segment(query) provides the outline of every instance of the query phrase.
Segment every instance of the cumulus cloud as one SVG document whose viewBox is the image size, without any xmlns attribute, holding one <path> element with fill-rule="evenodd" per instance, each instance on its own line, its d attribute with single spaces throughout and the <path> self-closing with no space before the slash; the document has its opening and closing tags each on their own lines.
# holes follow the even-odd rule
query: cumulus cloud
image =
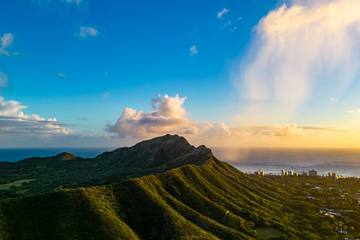
<svg viewBox="0 0 360 240">
<path fill-rule="evenodd" d="M 249 101 L 250 109 L 257 111 L 266 111 L 266 104 L 272 103 L 272 109 L 276 109 L 283 114 L 290 116 L 294 113 L 320 89 L 328 88 L 332 91 L 340 91 L 349 86 L 359 72 L 360 64 L 360 47 L 359 43 L 360 37 L 360 0 L 323 0 L 319 1 L 293 0 L 289 6 L 285 4 L 272 11 L 260 21 L 255 30 L 254 42 L 248 56 L 244 60 L 241 67 L 242 73 L 240 77 L 242 96 Z"/>
<path fill-rule="evenodd" d="M 0 95 L 0 133 L 17 134 L 21 133 L 24 134 L 55 134 L 68 135 L 72 134 L 72 130 L 66 127 L 62 124 L 58 122 L 56 118 L 52 117 L 47 119 L 36 114 L 32 114 L 28 115 L 22 110 L 26 109 L 26 106 L 17 101 L 7 101 L 2 97 Z"/>
<path fill-rule="evenodd" d="M 225 8 L 222 9 L 222 10 L 217 13 L 217 18 L 222 19 L 223 19 L 225 15 L 229 12 L 229 9 Z"/>
<path fill-rule="evenodd" d="M 0 40 L 0 55 L 10 56 L 12 54 L 6 49 L 9 48 L 11 46 L 14 40 L 14 37 L 12 33 L 7 33 L 3 34 Z"/>
<path fill-rule="evenodd" d="M 100 34 L 98 30 L 96 28 L 89 26 L 81 26 L 79 32 L 79 37 L 82 38 L 92 37 L 96 37 Z"/>
<path fill-rule="evenodd" d="M 186 99 L 186 98 L 178 95 L 171 97 L 167 95 L 152 98 L 152 105 L 153 111 L 148 113 L 130 108 L 125 108 L 116 123 L 112 125 L 107 125 L 106 130 L 111 133 L 115 133 L 120 137 L 146 137 L 159 135 L 168 133 L 188 135 L 206 136 L 209 135 L 224 135 L 228 134 L 228 129 L 226 125 L 222 123 L 198 123 L 193 121 L 188 118 L 186 110 L 183 105 Z"/>
<path fill-rule="evenodd" d="M 107 124 L 106 131 L 110 133 L 110 137 L 117 136 L 120 141 L 126 139 L 131 140 L 149 138 L 166 134 L 179 134 L 184 136 L 194 144 L 205 144 L 209 146 L 223 147 L 227 148 L 232 147 L 303 147 L 321 147 L 338 146 L 339 136 L 346 140 L 349 135 L 349 131 L 345 129 L 340 129 L 335 127 L 298 125 L 294 123 L 287 124 L 267 125 L 229 126 L 220 122 L 197 122 L 190 118 L 184 106 L 186 98 L 178 95 L 172 97 L 165 95 L 156 97 L 152 101 L 152 111 L 146 112 L 127 107 L 122 112 L 120 116 L 114 124 Z"/>
<path fill-rule="evenodd" d="M 211 123 L 212 122 L 203 123 L 194 121 L 190 119 L 184 105 L 186 98 L 176 95 L 173 97 L 166 95 L 152 99 L 152 105 L 153 111 L 149 112 L 140 111 L 128 107 L 123 110 L 121 115 L 118 119 L 115 124 L 110 124 L 106 126 L 106 131 L 117 135 L 121 138 L 129 137 L 142 138 L 151 137 L 168 133 L 173 134 L 181 134 L 191 138 L 213 139 L 238 139 L 240 142 L 243 138 L 252 137 L 277 137 L 281 138 L 290 137 L 315 136 L 328 135 L 336 133 L 344 132 L 344 130 L 331 127 L 303 126 L 299 126 L 294 123 L 288 124 L 230 127 L 223 123 L 219 122 Z"/>
<path fill-rule="evenodd" d="M 189 50 L 190 51 L 190 55 L 193 56 L 197 55 L 198 53 L 198 47 L 196 45 L 192 45 Z"/>
</svg>

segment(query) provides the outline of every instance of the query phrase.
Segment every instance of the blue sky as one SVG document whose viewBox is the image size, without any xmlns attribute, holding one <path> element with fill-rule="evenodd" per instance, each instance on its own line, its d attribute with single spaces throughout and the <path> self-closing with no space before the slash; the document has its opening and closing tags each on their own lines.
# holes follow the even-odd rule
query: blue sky
<svg viewBox="0 0 360 240">
<path fill-rule="evenodd" d="M 234 78 L 253 43 L 255 28 L 261 19 L 280 6 L 283 1 L 274 0 L 266 1 L 258 0 L 236 1 L 137 1 L 53 0 L 6 0 L 2 2 L 3 10 L 0 16 L 0 36 L 10 32 L 14 38 L 11 45 L 5 48 L 11 56 L 0 55 L 0 72 L 7 76 L 7 86 L 0 88 L 0 95 L 7 101 L 14 100 L 26 106 L 23 110 L 26 114 L 36 114 L 45 118 L 56 117 L 57 121 L 78 134 L 87 134 L 100 136 L 111 134 L 106 129 L 108 124 L 114 124 L 126 107 L 151 112 L 151 99 L 159 95 L 187 96 L 183 106 L 186 110 L 186 119 L 193 122 L 214 123 L 220 122 L 232 126 L 237 124 L 238 109 L 249 103 L 242 100 L 244 94 L 240 92 Z M 303 124 L 318 124 L 325 121 L 306 116 L 317 108 L 307 107 L 300 109 L 297 113 L 305 112 L 304 117 L 286 117 L 284 121 L 272 120 L 255 122 L 260 125 L 277 123 L 282 124 L 292 121 Z M 319 101 L 307 101 L 309 105 L 319 104 L 320 109 L 325 105 Z M 338 95 L 333 97 L 335 102 L 340 100 Z M 326 104 L 331 96 L 324 96 Z M 141 134 L 127 137 L 142 137 Z M 351 109 L 357 107 L 354 103 Z"/>
<path fill-rule="evenodd" d="M 3 71 L 7 73 L 10 85 L 4 91 L 4 96 L 8 99 L 17 99 L 29 106 L 28 111 L 34 112 L 47 116 L 55 115 L 60 116 L 62 121 L 74 123 L 79 118 L 90 118 L 96 108 L 102 111 L 93 121 L 113 120 L 123 108 L 130 103 L 135 107 L 146 109 L 150 107 L 148 101 L 157 94 L 179 94 L 187 96 L 194 105 L 188 107 L 194 111 L 199 110 L 195 117 L 200 119 L 209 117 L 208 111 L 200 111 L 205 97 L 207 105 L 210 102 L 227 101 L 231 83 L 228 79 L 228 68 L 242 54 L 251 34 L 251 29 L 262 15 L 275 5 L 274 3 L 267 5 L 258 1 L 245 1 L 241 4 L 230 1 L 215 1 L 211 4 L 207 1 L 180 1 L 176 2 L 160 1 L 153 2 L 145 1 L 109 1 L 105 3 L 97 1 L 84 1 L 79 5 L 66 3 L 61 1 L 33 1 L 14 0 L 5 2 L 7 10 L 0 15 L 0 30 L 14 34 L 15 40 L 11 48 L 20 54 L 11 58 L 1 58 L 0 63 Z M 92 26 L 100 32 L 98 36 L 82 39 L 77 36 L 80 26 Z M 236 22 L 237 31 L 231 32 L 223 27 L 230 20 Z M 225 7 L 231 9 L 223 20 L 218 19 L 216 14 Z M 199 51 L 198 55 L 191 57 L 188 49 L 195 44 Z M 103 99 L 102 95 L 107 92 L 111 93 L 108 99 Z M 77 110 L 69 109 L 69 105 L 77 106 Z M 60 72 L 67 77 L 62 78 L 57 76 Z M 219 104 L 212 104 L 215 108 L 224 106 Z"/>
</svg>

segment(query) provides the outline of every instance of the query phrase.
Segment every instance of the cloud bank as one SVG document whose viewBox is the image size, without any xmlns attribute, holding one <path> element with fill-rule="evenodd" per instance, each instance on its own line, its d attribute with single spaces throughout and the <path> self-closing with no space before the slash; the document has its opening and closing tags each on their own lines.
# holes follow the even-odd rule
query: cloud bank
<svg viewBox="0 0 360 240">
<path fill-rule="evenodd" d="M 254 126 L 249 126 L 234 128 L 231 129 L 233 135 L 246 137 L 247 136 L 254 136 L 281 137 L 281 138 L 292 137 L 297 138 L 295 137 L 314 136 L 320 136 L 333 135 L 337 133 L 344 133 L 347 131 L 345 130 L 332 127 L 305 126 L 300 126 L 294 123 L 289 124 L 267 125 L 260 126 L 262 125 Z"/>
<path fill-rule="evenodd" d="M 17 101 L 7 101 L 2 97 L 0 95 L 0 134 L 34 134 L 57 135 L 68 135 L 72 134 L 72 130 L 64 126 L 55 119 L 57 118 L 48 118 L 46 119 L 36 114 L 29 115 L 23 112 L 26 106 Z"/>
<path fill-rule="evenodd" d="M 201 123 L 190 119 L 184 105 L 186 98 L 176 95 L 173 97 L 165 95 L 152 99 L 152 105 L 153 111 L 147 112 L 136 110 L 128 107 L 123 110 L 121 115 L 115 123 L 106 126 L 106 131 L 121 138 L 131 137 L 132 138 L 148 138 L 165 134 L 179 134 L 185 136 L 193 141 L 203 144 L 204 142 L 211 145 L 220 145 L 223 143 L 230 146 L 240 146 L 249 141 L 252 141 L 252 145 L 257 146 L 261 140 L 260 146 L 271 144 L 276 140 L 285 141 L 311 137 L 328 136 L 332 136 L 344 133 L 344 131 L 340 129 L 329 127 L 305 126 L 299 126 L 294 123 L 279 125 L 257 125 L 237 127 L 230 127 L 223 123 L 219 122 L 211 123 L 213 122 Z"/>
<path fill-rule="evenodd" d="M 249 111 L 256 111 L 260 112 L 267 111 L 271 114 L 274 109 L 283 115 L 290 116 L 317 93 L 318 88 L 334 91 L 345 89 L 354 80 L 360 69 L 360 0 L 323 0 L 319 1 L 293 0 L 289 6 L 285 4 L 272 11 L 260 21 L 255 30 L 254 40 L 248 56 L 243 62 L 241 69 L 242 73 L 240 79 L 242 96 L 249 101 Z M 272 110 L 268 111 L 270 105 Z"/>
<path fill-rule="evenodd" d="M 204 136 L 225 135 L 229 134 L 227 125 L 220 123 L 198 123 L 188 118 L 186 110 L 183 105 L 186 99 L 185 97 L 181 97 L 177 95 L 173 97 L 166 95 L 152 99 L 152 105 L 153 111 L 148 113 L 136 110 L 128 107 L 123 110 L 121 115 L 115 124 L 111 125 L 107 125 L 106 130 L 111 133 L 115 133 L 120 137 L 132 137 L 139 138 L 150 137 L 158 135 L 170 133 L 175 134 Z"/>
</svg>

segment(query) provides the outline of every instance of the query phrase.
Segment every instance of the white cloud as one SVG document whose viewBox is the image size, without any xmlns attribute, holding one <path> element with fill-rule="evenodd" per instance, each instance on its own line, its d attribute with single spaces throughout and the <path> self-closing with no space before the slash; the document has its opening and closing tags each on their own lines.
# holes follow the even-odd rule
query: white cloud
<svg viewBox="0 0 360 240">
<path fill-rule="evenodd" d="M 13 42 L 14 38 L 12 33 L 7 33 L 3 34 L 3 35 L 1 39 L 1 46 L 2 48 L 6 48 L 10 46 Z"/>
<path fill-rule="evenodd" d="M 56 76 L 59 78 L 63 78 L 64 80 L 67 76 L 65 73 L 59 72 L 55 74 L 57 75 Z"/>
<path fill-rule="evenodd" d="M 146 137 L 159 135 L 169 133 L 174 133 L 186 135 L 207 136 L 224 135 L 228 134 L 228 129 L 226 125 L 222 123 L 197 123 L 191 120 L 187 116 L 187 112 L 183 105 L 186 98 L 178 95 L 171 97 L 167 95 L 159 96 L 153 99 L 152 102 L 153 112 L 148 113 L 130 108 L 125 108 L 120 117 L 114 125 L 108 125 L 106 129 L 108 132 L 117 134 L 120 137 Z"/>
<path fill-rule="evenodd" d="M 229 9 L 225 8 L 222 9 L 222 10 L 217 13 L 217 18 L 222 19 L 223 19 L 225 15 L 229 12 Z"/>
<path fill-rule="evenodd" d="M 111 93 L 109 92 L 105 92 L 102 94 L 103 98 L 107 98 L 111 96 Z"/>
<path fill-rule="evenodd" d="M 225 124 L 220 122 L 210 123 L 201 123 L 194 121 L 189 118 L 186 110 L 183 106 L 186 98 L 176 95 L 173 97 L 165 95 L 152 99 L 152 105 L 153 111 L 147 113 L 143 111 L 136 110 L 128 107 L 123 110 L 121 115 L 115 124 L 108 124 L 105 131 L 116 134 L 121 138 L 128 137 L 145 138 L 169 133 L 172 134 L 181 134 L 192 138 L 212 139 L 226 138 L 233 137 L 238 138 L 262 136 L 269 137 L 295 137 L 329 134 L 342 131 L 339 129 L 328 127 L 304 126 L 299 126 L 294 123 L 278 125 L 230 127 Z"/>
<path fill-rule="evenodd" d="M 261 126 L 248 126 L 235 128 L 231 128 L 232 136 L 240 136 L 244 137 L 249 136 L 257 136 L 280 137 L 293 137 L 312 136 L 316 136 L 327 135 L 335 133 L 347 132 L 345 130 L 332 127 L 328 127 L 306 126 L 300 126 L 294 123 L 290 124 L 267 125 Z"/>
<path fill-rule="evenodd" d="M 230 32 L 234 32 L 238 30 L 238 21 L 230 20 L 227 21 L 222 25 L 220 29 L 223 30 L 228 30 Z"/>
<path fill-rule="evenodd" d="M 339 101 L 339 99 L 334 97 L 330 97 L 330 102 L 334 103 L 338 103 Z"/>
<path fill-rule="evenodd" d="M 268 111 L 270 103 L 272 110 L 268 113 L 273 115 L 273 108 L 284 115 L 290 116 L 294 113 L 307 101 L 311 100 L 316 94 L 319 89 L 333 92 L 342 91 L 354 80 L 360 69 L 360 16 L 360 0 L 326 0 L 318 1 L 294 0 L 289 6 L 283 5 L 271 12 L 259 22 L 256 28 L 255 38 L 248 57 L 244 60 L 241 67 L 242 73 L 240 79 L 242 96 L 249 101 L 249 111 L 255 111 L 259 112 Z"/>
<path fill-rule="evenodd" d="M 76 8 L 85 7 L 88 5 L 85 3 L 89 2 L 86 0 L 29 0 L 35 3 L 39 6 L 42 7 L 47 10 L 53 10 L 63 12 L 61 13 L 66 13 L 71 8 Z"/>
<path fill-rule="evenodd" d="M 289 124 L 269 125 L 254 125 L 234 127 L 230 127 L 223 123 L 216 122 L 214 123 L 207 122 L 203 123 L 190 119 L 184 106 L 185 98 L 177 95 L 173 97 L 165 95 L 156 97 L 152 101 L 153 110 L 149 112 L 140 111 L 132 108 L 125 108 L 115 123 L 106 125 L 106 131 L 110 133 L 110 137 L 114 134 L 118 136 L 119 140 L 130 139 L 144 139 L 166 134 L 179 134 L 184 136 L 194 144 L 205 144 L 209 146 L 226 147 L 278 147 L 317 147 L 313 143 L 325 145 L 321 141 L 329 141 L 325 144 L 337 142 L 338 137 L 346 137 L 349 131 L 332 127 L 307 126 L 303 126 L 293 123 Z"/>
<path fill-rule="evenodd" d="M 358 109 L 352 109 L 347 111 L 348 113 L 355 114 L 360 114 L 360 108 Z"/>
<path fill-rule="evenodd" d="M 85 38 L 90 36 L 91 37 L 97 37 L 100 33 L 96 28 L 89 26 L 82 26 L 81 28 L 80 26 L 79 37 L 81 38 Z"/>
<path fill-rule="evenodd" d="M 33 134 L 57 134 L 68 135 L 72 134 L 72 129 L 67 128 L 57 121 L 54 117 L 46 119 L 36 114 L 32 114 L 28 115 L 22 110 L 26 109 L 26 106 L 17 101 L 7 101 L 2 97 L 0 95 L 0 133 L 16 134 L 20 133 Z"/>
<path fill-rule="evenodd" d="M 6 87 L 8 83 L 8 79 L 6 74 L 2 72 L 0 72 L 0 88 L 2 88 Z"/>
<path fill-rule="evenodd" d="M 288 125 L 280 127 L 278 130 L 277 135 L 280 136 L 294 136 L 301 135 L 302 129 L 297 126 L 297 125 L 293 123 Z"/>
<path fill-rule="evenodd" d="M 82 1 L 83 0 L 63 0 L 66 2 L 71 4 L 80 5 Z"/>
<path fill-rule="evenodd" d="M 9 48 L 11 46 L 14 40 L 14 37 L 12 33 L 6 33 L 4 34 L 3 34 L 0 40 L 0 55 L 10 56 L 11 55 L 9 51 L 6 49 Z"/>
<path fill-rule="evenodd" d="M 190 51 L 190 55 L 193 56 L 197 55 L 198 53 L 198 49 L 196 45 L 192 45 L 189 50 Z"/>
<path fill-rule="evenodd" d="M 277 129 L 276 130 L 274 135 L 281 136 L 297 136 L 302 135 L 306 128 L 297 126 L 295 123 L 293 123 L 283 126 L 281 126 Z M 322 128 L 321 130 L 323 130 Z"/>
</svg>

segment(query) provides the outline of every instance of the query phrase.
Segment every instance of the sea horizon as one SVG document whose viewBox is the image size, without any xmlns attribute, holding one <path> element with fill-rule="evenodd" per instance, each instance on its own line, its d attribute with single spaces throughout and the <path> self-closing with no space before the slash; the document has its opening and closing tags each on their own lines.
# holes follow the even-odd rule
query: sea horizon
<svg viewBox="0 0 360 240">
<path fill-rule="evenodd" d="M 320 176 L 324 176 L 328 174 L 328 172 L 333 172 L 344 177 L 360 177 L 360 149 L 321 149 L 317 148 L 299 149 L 271 148 L 255 148 L 247 149 L 241 148 L 228 151 L 229 149 L 214 148 L 215 155 L 220 159 L 229 163 L 243 172 L 248 173 L 254 173 L 255 171 L 262 170 L 265 174 L 280 175 L 282 170 L 291 170 L 297 173 L 307 172 L 310 170 L 316 170 Z"/>
<path fill-rule="evenodd" d="M 230 152 L 224 148 L 214 148 L 213 152 L 218 159 L 229 163 L 243 172 L 248 173 L 252 173 L 259 170 L 263 170 L 266 174 L 279 175 L 282 169 L 288 170 L 292 170 L 299 173 L 306 172 L 312 169 L 317 170 L 320 175 L 325 175 L 329 172 L 334 172 L 345 177 L 360 177 L 360 164 L 358 160 L 360 157 L 360 149 L 320 149 L 316 148 L 303 150 L 305 149 L 263 148 L 240 148 L 234 149 Z M 70 147 L 66 148 L 0 148 L 0 162 L 14 162 L 33 157 L 45 157 L 52 156 L 64 152 L 69 152 L 77 156 L 84 158 L 92 158 L 106 151 L 111 151 L 117 149 L 114 147 L 83 147 L 79 148 Z"/>
<path fill-rule="evenodd" d="M 114 150 L 116 148 L 94 147 L 84 147 L 78 148 L 74 147 L 70 148 L 64 148 L 59 148 L 0 148 L 0 162 L 14 162 L 23 160 L 27 158 L 36 157 L 44 157 L 53 156 L 63 152 L 68 152 L 82 158 L 92 158 L 106 151 Z"/>
</svg>

